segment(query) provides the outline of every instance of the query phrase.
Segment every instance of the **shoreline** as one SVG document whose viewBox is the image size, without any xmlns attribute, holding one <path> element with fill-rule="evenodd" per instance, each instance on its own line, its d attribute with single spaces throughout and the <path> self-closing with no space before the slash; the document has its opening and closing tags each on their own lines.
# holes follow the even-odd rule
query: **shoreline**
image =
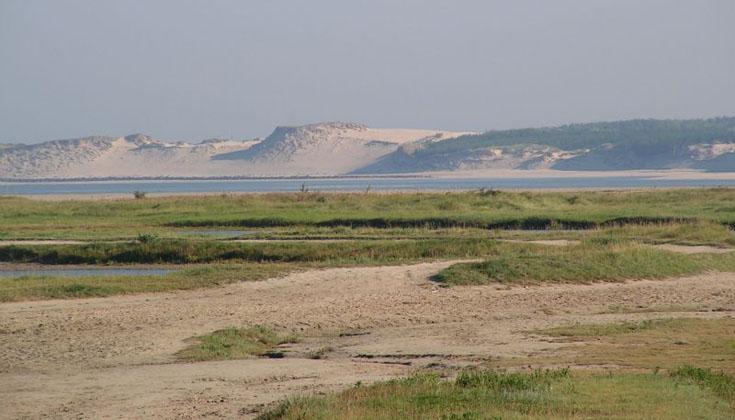
<svg viewBox="0 0 735 420">
<path fill-rule="evenodd" d="M 72 183 L 80 183 L 163 182 L 220 181 L 287 181 L 332 180 L 347 179 L 356 180 L 389 179 L 472 179 L 493 178 L 497 179 L 556 178 L 594 178 L 617 177 L 643 177 L 674 180 L 686 179 L 730 180 L 735 179 L 735 172 L 709 172 L 697 170 L 676 169 L 664 170 L 577 171 L 568 171 L 548 169 L 519 170 L 515 169 L 483 169 L 475 170 L 440 171 L 430 172 L 355 175 L 351 174 L 337 175 L 302 175 L 271 177 L 265 176 L 236 176 L 188 177 L 102 177 L 58 178 L 25 178 L 21 179 L 7 178 L 0 178 L 0 184 Z"/>
<path fill-rule="evenodd" d="M 426 172 L 411 174 L 385 174 L 373 176 L 349 176 L 266 178 L 193 178 L 185 179 L 165 178 L 147 179 L 141 178 L 129 179 L 42 180 L 9 182 L 0 180 L 0 196 L 11 197 L 22 197 L 42 201 L 131 199 L 134 190 L 144 190 L 148 198 L 181 196 L 185 197 L 227 195 L 231 196 L 298 192 L 298 184 L 305 184 L 310 192 L 323 194 L 342 193 L 365 193 L 368 187 L 371 194 L 430 193 L 441 193 L 478 190 L 482 187 L 507 191 L 534 191 L 557 192 L 584 191 L 622 191 L 735 187 L 735 172 L 707 172 L 687 170 L 583 171 L 530 170 L 471 170 L 473 171 Z M 208 183 L 214 184 L 187 191 L 185 187 L 178 191 L 158 187 L 159 191 L 145 191 L 147 187 L 156 190 L 156 183 L 173 185 Z M 320 182 L 327 183 L 331 181 L 344 184 L 336 186 L 313 185 Z M 68 191 L 56 191 L 56 186 L 68 186 Z M 408 186 L 410 180 L 425 185 Z M 369 187 L 357 184 L 361 182 L 370 185 L 368 181 L 376 181 Z M 256 187 L 249 191 L 248 182 L 253 182 Z M 79 186 L 90 185 L 89 193 Z M 607 185 L 604 181 L 598 186 L 595 180 L 608 180 Z M 716 185 L 716 181 L 722 181 L 726 185 Z M 395 180 L 397 185 L 385 186 Z M 434 180 L 439 184 L 428 187 Z M 294 182 L 287 188 L 283 186 L 289 182 Z M 14 186 L 18 191 L 10 191 Z M 670 185 L 679 182 L 683 185 Z M 131 191 L 122 191 L 125 187 Z"/>
<path fill-rule="evenodd" d="M 653 190 L 661 191 L 674 190 L 723 188 L 735 189 L 735 186 L 675 186 L 659 187 L 653 186 L 645 187 L 633 186 L 631 187 L 593 187 L 527 188 L 494 188 L 499 191 L 514 192 L 560 193 L 571 192 L 643 192 Z M 66 194 L 28 194 L 4 195 L 0 194 L 0 198 L 5 197 L 12 197 L 23 198 L 38 201 L 72 201 L 135 200 L 131 193 L 70 193 Z M 146 198 L 150 199 L 184 197 L 202 197 L 225 196 L 233 197 L 276 194 L 298 194 L 298 191 L 234 191 L 230 192 L 170 192 L 146 193 Z M 455 189 L 428 189 L 420 190 L 412 189 L 378 190 L 371 191 L 370 194 L 378 195 L 405 194 L 440 194 L 470 192 L 478 190 L 471 188 Z M 365 194 L 365 190 L 326 190 L 324 191 L 313 191 L 309 193 L 326 195 L 337 194 Z"/>
</svg>

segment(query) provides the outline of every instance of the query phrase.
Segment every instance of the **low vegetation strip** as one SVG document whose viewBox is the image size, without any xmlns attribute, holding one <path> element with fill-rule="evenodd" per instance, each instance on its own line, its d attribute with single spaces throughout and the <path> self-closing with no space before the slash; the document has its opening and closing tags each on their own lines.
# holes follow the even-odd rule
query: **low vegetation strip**
<svg viewBox="0 0 735 420">
<path fill-rule="evenodd" d="M 494 218 L 488 214 L 483 218 L 461 217 L 447 217 L 357 218 L 338 218 L 318 221 L 294 220 L 279 218 L 249 218 L 230 220 L 218 220 L 214 219 L 178 221 L 167 225 L 173 227 L 245 227 L 250 228 L 306 226 L 325 227 L 376 228 L 380 229 L 401 228 L 422 228 L 426 229 L 459 228 L 538 230 L 584 230 L 633 225 L 641 226 L 697 223 L 697 219 L 693 218 L 646 216 L 616 217 L 611 219 L 599 221 L 589 220 L 578 220 L 567 218 L 554 218 L 539 216 L 508 218 Z"/>
<path fill-rule="evenodd" d="M 195 343 L 177 353 L 179 360 L 189 361 L 231 360 L 247 358 L 257 356 L 277 355 L 273 352 L 279 345 L 296 342 L 298 338 L 294 335 L 281 333 L 264 326 L 252 326 L 254 327 L 240 328 L 232 327 L 216 331 L 212 333 L 194 338 Z"/>
<path fill-rule="evenodd" d="M 636 322 L 627 322 L 604 324 L 584 324 L 551 328 L 539 332 L 547 336 L 584 340 L 594 337 L 610 336 L 652 330 L 681 325 L 681 319 L 655 319 Z"/>
<path fill-rule="evenodd" d="M 689 255 L 678 254 L 633 243 L 623 242 L 616 244 L 601 244 L 592 241 L 573 246 L 519 249 L 515 252 L 498 253 L 482 262 L 456 264 L 442 271 L 433 278 L 437 281 L 449 285 L 520 284 L 534 284 L 550 282 L 563 283 L 586 283 L 596 281 L 622 281 L 630 279 L 654 279 L 695 274 L 710 270 L 721 271 L 735 271 L 735 256 L 728 254 L 711 254 Z"/>
<path fill-rule="evenodd" d="M 110 238 L 133 237 L 140 232 L 164 233 L 174 227 L 191 226 L 246 226 L 250 227 L 307 226 L 332 226 L 461 227 L 546 229 L 555 227 L 570 228 L 588 228 L 593 226 L 651 223 L 667 223 L 696 220 L 707 220 L 725 224 L 735 224 L 735 189 L 723 188 L 666 190 L 574 192 L 510 192 L 490 190 L 449 193 L 297 193 L 230 195 L 202 197 L 176 197 L 118 200 L 46 202 L 13 197 L 0 197 L 0 238 Z"/>
<path fill-rule="evenodd" d="M 177 290 L 186 290 L 223 285 L 239 281 L 255 281 L 282 275 L 300 268 L 294 265 L 266 263 L 251 263 L 234 265 L 210 265 L 184 269 L 164 276 L 122 276 L 70 277 L 28 276 L 16 278 L 0 278 L 0 302 L 53 299 L 62 299 L 100 297 L 125 294 L 163 292 Z"/>
<path fill-rule="evenodd" d="M 729 226 L 711 221 L 698 221 L 689 223 L 681 223 L 642 225 L 638 224 L 610 227 L 595 233 L 600 239 L 624 239 L 650 243 L 675 243 L 685 245 L 701 245 L 730 246 L 735 245 L 735 235 Z"/>
<path fill-rule="evenodd" d="M 534 230 L 561 229 L 575 230 L 596 228 L 609 223 L 598 223 L 590 221 L 543 217 L 511 218 L 496 220 L 484 220 L 475 218 L 453 217 L 415 217 L 389 218 L 381 217 L 379 218 L 339 218 L 317 221 L 292 220 L 276 218 L 249 218 L 233 220 L 190 220 L 176 222 L 168 225 L 174 227 L 246 227 L 250 228 L 265 227 L 285 227 L 296 226 L 370 228 L 386 229 L 395 228 L 420 228 L 429 229 L 452 228 L 509 229 Z M 674 220 L 667 219 L 656 219 L 660 223 L 670 222 Z M 624 221 L 615 221 L 611 224 L 624 224 Z"/>
<path fill-rule="evenodd" d="M 556 419 L 601 418 L 710 419 L 729 419 L 735 412 L 726 401 L 695 384 L 687 384 L 664 375 L 646 374 L 613 374 L 607 375 L 571 374 L 566 369 L 525 373 L 509 373 L 489 371 L 462 372 L 454 380 L 444 381 L 434 374 L 420 374 L 404 379 L 389 381 L 365 387 L 358 386 L 340 393 L 319 397 L 296 398 L 286 401 L 271 411 L 259 416 L 261 420 L 316 418 L 385 419 L 408 418 L 437 419 Z"/>
<path fill-rule="evenodd" d="M 336 243 L 243 243 L 212 241 L 170 240 L 157 240 L 149 242 L 114 243 L 94 243 L 83 245 L 44 245 L 0 247 L 0 261 L 18 263 L 65 264 L 154 264 L 159 263 L 182 264 L 231 261 L 268 262 L 294 263 L 299 262 L 325 262 L 335 264 L 371 264 L 409 262 L 426 259 L 478 257 L 496 253 L 501 246 L 508 248 L 509 244 L 501 245 L 494 240 L 470 238 L 449 240 L 443 239 L 392 241 L 388 240 L 368 241 L 347 241 Z"/>
</svg>

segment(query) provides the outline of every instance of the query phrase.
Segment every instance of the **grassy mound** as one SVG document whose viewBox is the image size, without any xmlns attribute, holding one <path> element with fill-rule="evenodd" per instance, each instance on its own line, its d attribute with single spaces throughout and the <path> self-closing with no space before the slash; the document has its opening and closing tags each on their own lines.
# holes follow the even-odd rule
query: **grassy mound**
<svg viewBox="0 0 735 420">
<path fill-rule="evenodd" d="M 457 264 L 444 270 L 434 277 L 436 281 L 451 285 L 516 284 L 535 284 L 551 282 L 560 283 L 584 283 L 596 281 L 622 281 L 630 279 L 655 279 L 694 274 L 709 270 L 730 271 L 735 270 L 735 254 L 709 254 L 687 255 L 669 252 L 634 243 L 614 240 L 612 244 L 596 238 L 578 245 L 566 247 L 520 248 L 512 252 L 503 252 L 489 258 L 482 262 Z"/>
<path fill-rule="evenodd" d="M 256 326 L 247 328 L 238 328 L 232 327 L 216 331 L 212 333 L 194 338 L 195 343 L 176 354 L 180 360 L 191 361 L 232 360 L 267 355 L 273 351 L 276 347 L 282 344 L 296 342 L 297 338 L 292 335 L 283 334 L 263 326 Z"/>
</svg>

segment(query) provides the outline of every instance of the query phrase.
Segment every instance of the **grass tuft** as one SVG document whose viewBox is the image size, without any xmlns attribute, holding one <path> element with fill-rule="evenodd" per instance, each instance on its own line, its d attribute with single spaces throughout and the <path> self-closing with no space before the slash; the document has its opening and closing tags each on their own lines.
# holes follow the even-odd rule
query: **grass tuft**
<svg viewBox="0 0 735 420">
<path fill-rule="evenodd" d="M 484 388 L 493 390 L 497 392 L 539 391 L 548 389 L 552 383 L 569 376 L 569 369 L 560 369 L 558 370 L 535 370 L 530 373 L 518 372 L 500 372 L 489 370 L 466 370 L 458 374 L 455 383 L 456 386 L 466 388 Z"/>
<path fill-rule="evenodd" d="M 261 326 L 256 326 L 245 328 L 238 328 L 232 327 L 216 331 L 212 333 L 194 338 L 195 343 L 176 354 L 180 360 L 193 361 L 232 360 L 266 355 L 272 352 L 278 345 L 297 342 L 297 336 L 277 332 L 267 327 Z"/>
<path fill-rule="evenodd" d="M 670 373 L 671 377 L 683 381 L 695 383 L 701 387 L 712 390 L 717 395 L 735 404 L 735 377 L 729 375 L 723 372 L 714 372 L 710 369 L 706 369 L 689 366 L 684 366 L 675 370 Z"/>
</svg>

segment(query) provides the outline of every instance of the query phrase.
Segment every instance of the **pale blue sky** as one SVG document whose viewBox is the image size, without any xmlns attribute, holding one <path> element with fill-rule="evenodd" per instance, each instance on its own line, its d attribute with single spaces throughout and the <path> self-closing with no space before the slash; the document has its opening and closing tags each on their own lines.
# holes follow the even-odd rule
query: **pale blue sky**
<svg viewBox="0 0 735 420">
<path fill-rule="evenodd" d="M 735 115 L 735 0 L 512 0 L 504 1 L 476 0 L 238 0 L 0 0 L 0 141 L 31 142 L 96 134 L 122 135 L 140 131 L 165 139 L 197 140 L 217 136 L 246 138 L 267 135 L 275 126 L 334 120 L 363 122 L 378 127 L 416 127 L 475 130 L 645 117 L 678 118 Z"/>
</svg>

